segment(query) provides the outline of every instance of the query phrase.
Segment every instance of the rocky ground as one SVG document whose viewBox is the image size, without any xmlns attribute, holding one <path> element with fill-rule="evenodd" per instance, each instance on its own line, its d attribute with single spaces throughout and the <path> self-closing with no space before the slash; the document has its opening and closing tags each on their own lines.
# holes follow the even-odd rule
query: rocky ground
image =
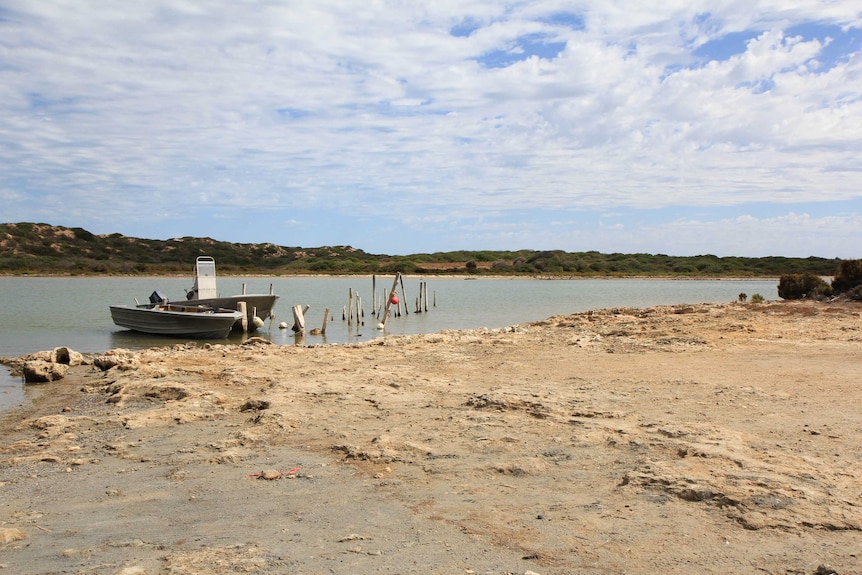
<svg viewBox="0 0 862 575">
<path fill-rule="evenodd" d="M 0 425 L 0 573 L 138 574 L 288 573 L 293 574 L 616 574 L 679 573 L 862 574 L 862 304 L 781 302 L 605 310 L 558 317 L 505 329 L 387 337 L 361 344 L 304 348 L 272 345 L 253 339 L 241 346 L 185 345 L 141 352 L 118 350 L 86 357 L 64 350 L 6 361 L 51 375 L 28 390 L 33 402 L 6 415 Z"/>
</svg>

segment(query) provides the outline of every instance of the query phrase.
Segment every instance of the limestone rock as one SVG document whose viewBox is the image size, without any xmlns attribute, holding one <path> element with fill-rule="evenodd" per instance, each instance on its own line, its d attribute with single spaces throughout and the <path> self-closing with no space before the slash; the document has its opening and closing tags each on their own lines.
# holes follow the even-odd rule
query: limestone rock
<svg viewBox="0 0 862 575">
<path fill-rule="evenodd" d="M 69 366 L 61 363 L 54 363 L 42 360 L 32 360 L 24 363 L 23 368 L 23 375 L 26 383 L 43 383 L 57 381 L 64 378 Z"/>
<path fill-rule="evenodd" d="M 80 353 L 73 350 L 67 347 L 57 347 L 52 351 L 51 358 L 51 362 L 72 366 L 82 365 L 84 362 L 84 356 Z"/>
</svg>

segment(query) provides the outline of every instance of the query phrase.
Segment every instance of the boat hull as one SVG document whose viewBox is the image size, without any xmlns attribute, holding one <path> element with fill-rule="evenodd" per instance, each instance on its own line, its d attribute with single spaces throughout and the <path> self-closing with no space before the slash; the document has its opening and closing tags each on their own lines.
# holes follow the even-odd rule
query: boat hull
<svg viewBox="0 0 862 575">
<path fill-rule="evenodd" d="M 242 318 L 242 313 L 234 310 L 198 308 L 194 306 L 156 305 L 133 306 L 129 305 L 111 305 L 110 310 L 113 322 L 121 327 L 148 334 L 206 339 L 221 339 L 227 337 L 236 323 Z"/>
<path fill-rule="evenodd" d="M 198 305 L 235 310 L 239 308 L 239 302 L 246 302 L 247 331 L 254 331 L 259 327 L 255 320 L 256 317 L 263 321 L 269 319 L 279 296 L 274 294 L 244 294 L 234 296 L 199 299 L 193 299 L 185 301 L 184 305 Z M 234 325 L 234 329 L 242 329 L 241 320 Z"/>
</svg>

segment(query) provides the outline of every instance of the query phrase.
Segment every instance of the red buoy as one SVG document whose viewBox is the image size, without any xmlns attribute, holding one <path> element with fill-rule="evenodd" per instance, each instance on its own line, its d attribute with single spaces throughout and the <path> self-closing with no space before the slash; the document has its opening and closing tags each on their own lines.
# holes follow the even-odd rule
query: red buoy
<svg viewBox="0 0 862 575">
<path fill-rule="evenodd" d="M 399 298 L 396 296 L 398 295 L 393 294 L 390 299 L 390 303 L 393 305 L 397 305 L 399 302 Z"/>
</svg>

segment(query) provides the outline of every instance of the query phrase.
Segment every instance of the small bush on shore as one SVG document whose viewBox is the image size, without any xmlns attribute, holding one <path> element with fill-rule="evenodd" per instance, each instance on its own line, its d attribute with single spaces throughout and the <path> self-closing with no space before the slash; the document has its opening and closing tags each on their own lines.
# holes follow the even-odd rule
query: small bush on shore
<svg viewBox="0 0 862 575">
<path fill-rule="evenodd" d="M 764 302 L 765 301 L 764 297 L 760 294 L 756 293 L 751 296 L 750 302 L 755 304 L 759 304 Z"/>
<path fill-rule="evenodd" d="M 806 298 L 819 300 L 828 297 L 832 294 L 832 287 L 819 276 L 811 273 L 805 273 L 801 274 L 789 274 L 781 276 L 778 288 L 778 295 L 783 299 L 801 299 Z"/>
<path fill-rule="evenodd" d="M 835 293 L 840 293 L 849 292 L 862 285 L 862 260 L 843 260 L 840 265 L 838 272 L 832 282 L 831 286 Z"/>
</svg>

